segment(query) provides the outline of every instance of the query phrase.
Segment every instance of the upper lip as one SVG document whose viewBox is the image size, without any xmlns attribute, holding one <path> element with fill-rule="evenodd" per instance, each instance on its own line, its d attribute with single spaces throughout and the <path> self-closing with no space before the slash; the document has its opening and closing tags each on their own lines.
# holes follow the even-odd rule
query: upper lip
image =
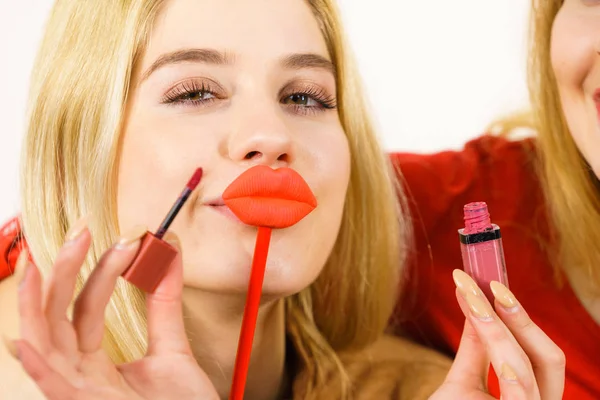
<svg viewBox="0 0 600 400">
<path fill-rule="evenodd" d="M 264 168 L 253 168 L 250 172 L 246 171 L 234 180 L 221 195 L 211 196 L 207 196 L 202 200 L 202 204 L 206 206 L 223 206 L 228 207 L 223 197 L 233 198 L 248 197 L 263 198 L 267 197 L 300 202 L 308 204 L 314 208 L 317 204 L 316 200 L 304 181 L 298 182 L 298 176 L 294 173 L 288 173 L 285 179 L 280 179 L 277 183 L 274 177 L 275 170 L 265 166 Z M 240 176 L 245 184 L 240 185 L 238 179 Z M 292 190 L 304 187 L 309 190 Z M 265 181 L 271 183 L 270 185 L 263 185 Z"/>
<path fill-rule="evenodd" d="M 244 197 L 255 198 L 274 198 L 305 203 L 316 208 L 317 202 L 313 193 L 302 178 L 296 172 L 289 168 L 281 168 L 276 170 L 269 167 L 260 165 L 247 170 L 243 173 L 224 191 L 220 200 L 224 205 L 227 200 Z"/>
</svg>

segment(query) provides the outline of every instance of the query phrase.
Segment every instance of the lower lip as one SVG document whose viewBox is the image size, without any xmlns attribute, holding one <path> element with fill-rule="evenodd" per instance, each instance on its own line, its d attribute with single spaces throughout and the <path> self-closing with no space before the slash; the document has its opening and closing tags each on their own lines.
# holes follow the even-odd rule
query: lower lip
<svg viewBox="0 0 600 400">
<path fill-rule="evenodd" d="M 212 209 L 225 216 L 237 222 L 241 222 L 241 221 L 231 210 L 228 206 L 224 205 L 220 206 L 210 206 Z"/>
<path fill-rule="evenodd" d="M 292 200 L 277 198 L 262 198 L 261 200 L 251 197 L 241 197 L 228 200 L 228 206 L 238 215 L 242 222 L 248 225 L 268 227 L 278 229 L 283 229 L 292 226 L 302 219 L 315 208 L 307 202 L 296 200 Z"/>
</svg>

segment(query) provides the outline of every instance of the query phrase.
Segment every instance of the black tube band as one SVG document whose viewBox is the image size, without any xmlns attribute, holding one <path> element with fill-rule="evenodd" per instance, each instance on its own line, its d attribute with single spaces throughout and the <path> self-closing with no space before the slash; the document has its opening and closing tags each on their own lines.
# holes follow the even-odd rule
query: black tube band
<svg viewBox="0 0 600 400">
<path fill-rule="evenodd" d="M 501 234 L 500 229 L 494 229 L 478 233 L 468 234 L 459 233 L 460 242 L 463 244 L 472 244 L 485 242 L 493 240 L 501 239 Z"/>
</svg>

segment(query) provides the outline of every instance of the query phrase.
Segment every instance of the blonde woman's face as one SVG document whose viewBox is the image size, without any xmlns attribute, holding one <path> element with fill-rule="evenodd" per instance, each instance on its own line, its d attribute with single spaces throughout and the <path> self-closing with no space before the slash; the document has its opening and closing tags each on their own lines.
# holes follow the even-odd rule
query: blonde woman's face
<svg viewBox="0 0 600 400">
<path fill-rule="evenodd" d="M 554 22 L 551 41 L 551 52 L 552 64 L 557 81 L 563 109 L 569 129 L 580 151 L 590 164 L 596 175 L 600 177 L 600 0 L 565 0 L 561 9 Z"/>
<path fill-rule="evenodd" d="M 240 223 L 219 201 L 223 192 L 234 179 L 252 166 L 263 164 L 274 168 L 289 167 L 298 172 L 310 186 L 318 201 L 318 207 L 295 226 L 273 231 L 264 285 L 265 292 L 277 296 L 289 295 L 306 287 L 318 276 L 332 249 L 339 231 L 350 172 L 350 158 L 347 140 L 336 111 L 336 81 L 325 41 L 308 5 L 303 0 L 178 0 L 168 2 L 156 22 L 147 49 L 135 74 L 123 138 L 118 183 L 118 213 L 121 230 L 141 223 L 156 229 L 197 167 L 204 168 L 204 177 L 172 225 L 182 242 L 186 285 L 206 290 L 231 293 L 245 290 L 250 270 L 257 229 Z"/>
</svg>

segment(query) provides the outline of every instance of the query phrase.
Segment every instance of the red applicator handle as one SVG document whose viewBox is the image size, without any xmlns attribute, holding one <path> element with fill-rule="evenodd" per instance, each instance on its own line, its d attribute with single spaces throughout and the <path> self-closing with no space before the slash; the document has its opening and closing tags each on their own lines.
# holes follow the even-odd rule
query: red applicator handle
<svg viewBox="0 0 600 400">
<path fill-rule="evenodd" d="M 272 229 L 268 227 L 258 227 L 258 231 L 253 259 L 246 303 L 243 318 L 235 364 L 234 373 L 230 395 L 230 400 L 243 400 L 251 353 L 262 289 L 267 257 L 271 236 Z"/>
</svg>

